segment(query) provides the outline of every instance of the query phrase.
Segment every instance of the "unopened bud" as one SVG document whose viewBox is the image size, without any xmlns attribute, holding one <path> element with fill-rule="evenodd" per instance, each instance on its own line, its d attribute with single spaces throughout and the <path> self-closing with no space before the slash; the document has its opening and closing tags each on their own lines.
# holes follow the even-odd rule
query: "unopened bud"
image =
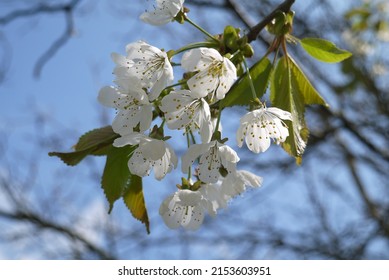
<svg viewBox="0 0 389 280">
<path fill-rule="evenodd" d="M 250 44 L 246 44 L 246 46 L 245 44 L 242 50 L 244 56 L 247 57 L 252 57 L 254 55 L 254 51 L 251 45 Z"/>
</svg>

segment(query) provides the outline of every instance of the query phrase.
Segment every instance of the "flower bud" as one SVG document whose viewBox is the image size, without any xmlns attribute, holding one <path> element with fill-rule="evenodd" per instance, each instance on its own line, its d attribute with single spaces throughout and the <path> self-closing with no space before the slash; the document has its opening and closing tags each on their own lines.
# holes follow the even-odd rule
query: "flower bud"
<svg viewBox="0 0 389 280">
<path fill-rule="evenodd" d="M 250 44 L 246 44 L 246 46 L 245 44 L 242 50 L 244 56 L 247 57 L 252 57 L 254 55 L 254 51 L 251 45 Z"/>
</svg>

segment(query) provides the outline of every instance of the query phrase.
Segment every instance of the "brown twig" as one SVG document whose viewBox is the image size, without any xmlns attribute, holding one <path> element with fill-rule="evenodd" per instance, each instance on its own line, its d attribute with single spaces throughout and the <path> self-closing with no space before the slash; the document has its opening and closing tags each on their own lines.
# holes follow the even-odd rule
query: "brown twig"
<svg viewBox="0 0 389 280">
<path fill-rule="evenodd" d="M 286 0 L 277 7 L 260 22 L 258 24 L 251 28 L 249 33 L 247 34 L 248 42 L 250 42 L 255 41 L 262 29 L 266 27 L 266 25 L 270 23 L 280 11 L 286 13 L 288 12 L 295 1 L 296 0 Z"/>
</svg>

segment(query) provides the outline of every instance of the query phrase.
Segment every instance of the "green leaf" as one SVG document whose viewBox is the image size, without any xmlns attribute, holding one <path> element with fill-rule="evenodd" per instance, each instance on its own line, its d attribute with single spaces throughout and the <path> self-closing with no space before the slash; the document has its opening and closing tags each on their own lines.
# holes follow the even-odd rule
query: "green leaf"
<svg viewBox="0 0 389 280">
<path fill-rule="evenodd" d="M 142 187 L 142 178 L 138 176 L 131 174 L 128 167 L 128 160 L 132 155 L 136 147 L 137 146 L 126 146 L 118 148 L 112 146 L 107 155 L 107 159 L 103 173 L 101 184 L 110 206 L 109 212 L 111 212 L 114 204 L 119 198 L 123 197 L 124 202 L 134 217 L 145 224 L 147 232 L 150 233 L 149 225 L 149 221 L 145 204 Z"/>
<path fill-rule="evenodd" d="M 306 124 L 304 115 L 305 111 L 305 106 L 309 104 L 316 104 L 327 105 L 325 101 L 313 87 L 304 74 L 292 58 L 289 57 L 288 64 L 284 56 L 279 61 L 272 77 L 271 88 L 271 94 L 270 98 L 273 106 L 290 112 L 292 116 L 292 121 L 285 121 L 289 130 L 289 135 L 285 142 L 283 142 L 282 146 L 288 153 L 296 158 L 296 162 L 300 164 L 302 160 L 302 154 L 303 154 L 308 140 L 309 132 L 308 128 Z"/>
<path fill-rule="evenodd" d="M 147 232 L 150 233 L 149 220 L 146 207 L 143 193 L 142 182 L 142 178 L 133 174 L 129 183 L 126 188 L 124 193 L 123 198 L 125 204 L 131 212 L 134 218 L 139 220 L 145 224 Z"/>
<path fill-rule="evenodd" d="M 232 87 L 226 96 L 222 101 L 222 107 L 229 107 L 239 105 L 249 105 L 252 99 L 252 95 L 248 76 L 245 73 Z M 250 68 L 250 72 L 258 98 L 261 98 L 265 92 L 267 87 L 271 72 L 272 66 L 268 58 L 264 58 L 255 64 Z"/>
<path fill-rule="evenodd" d="M 329 106 L 313 86 L 305 75 L 300 68 L 292 58 L 290 58 L 289 62 L 290 62 L 289 66 L 290 66 L 292 73 L 291 77 L 292 77 L 293 86 L 304 98 L 304 103 L 308 105 L 312 104 L 316 104 L 323 105 L 327 107 Z"/>
<path fill-rule="evenodd" d="M 113 207 L 114 202 L 122 196 L 124 192 L 124 190 L 130 182 L 132 176 L 129 170 L 127 163 L 135 148 L 135 146 L 126 146 L 118 148 L 111 146 L 111 147 L 107 155 L 106 163 L 104 169 L 102 177 L 101 184 L 105 194 L 110 206 L 108 211 L 111 212 Z"/>
<path fill-rule="evenodd" d="M 78 142 L 74 147 L 76 151 L 92 149 L 93 154 L 100 155 L 105 155 L 107 152 L 106 147 L 109 147 L 108 143 L 110 144 L 119 136 L 113 131 L 111 126 L 108 126 L 90 131 L 81 136 Z"/>
<path fill-rule="evenodd" d="M 55 156 L 59 157 L 62 161 L 68 165 L 73 166 L 77 165 L 81 161 L 88 155 L 106 155 L 109 151 L 111 147 L 113 142 L 119 135 L 114 132 L 110 126 L 106 126 L 106 127 L 95 129 L 86 133 L 80 137 L 78 143 L 73 147 L 75 151 L 66 153 L 60 152 L 50 152 L 48 156 Z"/>
<path fill-rule="evenodd" d="M 323 39 L 315 38 L 305 38 L 300 41 L 301 45 L 307 53 L 316 59 L 323 62 L 331 63 L 335 63 L 340 62 L 348 58 L 353 54 L 345 50 L 339 49 L 336 45 L 329 41 Z"/>
</svg>

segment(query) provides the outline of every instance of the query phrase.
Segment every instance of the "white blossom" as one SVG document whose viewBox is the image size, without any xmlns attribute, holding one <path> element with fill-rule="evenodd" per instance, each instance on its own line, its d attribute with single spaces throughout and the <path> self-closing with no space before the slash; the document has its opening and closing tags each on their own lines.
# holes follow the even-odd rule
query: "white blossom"
<svg viewBox="0 0 389 280">
<path fill-rule="evenodd" d="M 130 133 L 114 140 L 113 146 L 120 147 L 127 145 L 138 145 L 128 162 L 128 166 L 131 173 L 141 177 L 148 176 L 153 167 L 154 175 L 157 180 L 163 179 L 167 173 L 177 166 L 178 160 L 173 150 L 165 141 L 151 138 L 140 133 Z"/>
<path fill-rule="evenodd" d="M 208 208 L 216 212 L 219 208 L 220 209 L 226 208 L 229 201 L 238 195 L 246 191 L 246 186 L 256 187 L 260 187 L 263 181 L 262 177 L 256 175 L 248 171 L 243 170 L 239 170 L 230 173 L 225 177 L 220 176 L 218 182 L 211 184 L 204 184 L 200 187 L 199 191 L 212 207 L 208 206 Z"/>
<path fill-rule="evenodd" d="M 174 19 L 181 10 L 183 10 L 183 6 L 184 0 L 156 0 L 156 6 L 154 11 L 147 11 L 143 13 L 140 17 L 141 20 L 147 23 L 158 26 L 163 25 L 170 22 L 174 20 Z"/>
<path fill-rule="evenodd" d="M 215 214 L 215 216 L 218 209 L 223 209 L 227 207 L 227 204 L 231 197 L 227 195 L 222 191 L 221 184 L 222 181 L 219 180 L 217 183 L 209 184 L 204 184 L 200 187 L 199 191 L 203 196 L 207 202 L 208 208 L 212 211 L 208 210 L 211 212 Z"/>
<path fill-rule="evenodd" d="M 175 229 L 181 226 L 186 229 L 191 230 L 196 230 L 200 227 L 204 220 L 205 212 L 208 208 L 208 203 L 199 191 L 183 190 L 178 190 L 178 191 L 166 198 L 160 206 L 159 213 L 162 217 L 166 225 L 171 229 Z"/>
<path fill-rule="evenodd" d="M 261 187 L 263 180 L 263 178 L 252 173 L 248 171 L 243 170 L 239 170 L 231 173 L 226 176 L 226 177 L 222 179 L 221 187 L 220 188 L 222 193 L 227 197 L 232 198 L 246 191 L 246 186 L 257 187 Z"/>
<path fill-rule="evenodd" d="M 182 158 L 182 172 L 187 173 L 189 169 L 197 158 L 200 157 L 199 161 L 198 170 L 198 175 L 200 180 L 206 183 L 216 183 L 219 179 L 221 170 L 225 170 L 229 173 L 236 171 L 236 163 L 240 160 L 237 154 L 233 149 L 226 145 L 222 144 L 217 141 L 211 141 L 210 143 L 196 144 L 190 146 L 186 154 Z"/>
<path fill-rule="evenodd" d="M 237 138 L 238 146 L 242 147 L 244 139 L 248 148 L 255 153 L 264 152 L 270 147 L 270 139 L 272 139 L 278 144 L 285 141 L 289 134 L 288 129 L 284 122 L 280 119 L 288 120 L 292 120 L 292 115 L 288 112 L 275 107 L 266 108 L 264 107 L 250 112 L 241 118 L 240 122 L 240 126 L 237 132 Z"/>
<path fill-rule="evenodd" d="M 112 125 L 113 130 L 120 135 L 124 135 L 133 132 L 133 130 L 139 123 L 139 128 L 141 132 L 146 131 L 150 127 L 152 120 L 152 104 L 150 104 L 148 97 L 144 90 L 134 82 L 134 83 L 127 80 L 122 80 L 118 83 L 119 87 L 113 87 L 107 86 L 102 88 L 99 92 L 98 98 L 99 102 L 106 106 L 114 108 L 118 110 Z"/>
<path fill-rule="evenodd" d="M 217 50 L 209 48 L 199 48 L 188 51 L 183 55 L 181 63 L 183 68 L 187 71 L 195 72 L 199 72 L 189 79 L 187 83 L 190 90 L 202 97 L 209 96 L 210 100 L 214 101 L 215 96 L 219 100 L 224 98 L 226 93 L 228 92 L 237 77 L 235 65 L 227 58 L 223 57 Z"/>
<path fill-rule="evenodd" d="M 117 76 L 117 80 L 126 79 L 131 79 L 135 78 L 139 80 L 142 86 L 150 90 L 149 97 L 150 101 L 155 100 L 166 86 L 173 81 L 173 70 L 166 52 L 161 50 L 142 41 L 138 41 L 127 45 L 126 50 L 127 55 L 125 56 L 115 53 L 112 54 L 112 58 L 116 65 L 113 73 Z"/>
<path fill-rule="evenodd" d="M 180 129 L 187 128 L 191 130 L 199 130 L 203 142 L 209 142 L 213 131 L 213 124 L 211 121 L 211 115 L 208 103 L 202 98 L 188 90 L 177 90 L 170 93 L 162 99 L 160 109 L 164 112 L 168 127 L 171 129 Z"/>
</svg>

